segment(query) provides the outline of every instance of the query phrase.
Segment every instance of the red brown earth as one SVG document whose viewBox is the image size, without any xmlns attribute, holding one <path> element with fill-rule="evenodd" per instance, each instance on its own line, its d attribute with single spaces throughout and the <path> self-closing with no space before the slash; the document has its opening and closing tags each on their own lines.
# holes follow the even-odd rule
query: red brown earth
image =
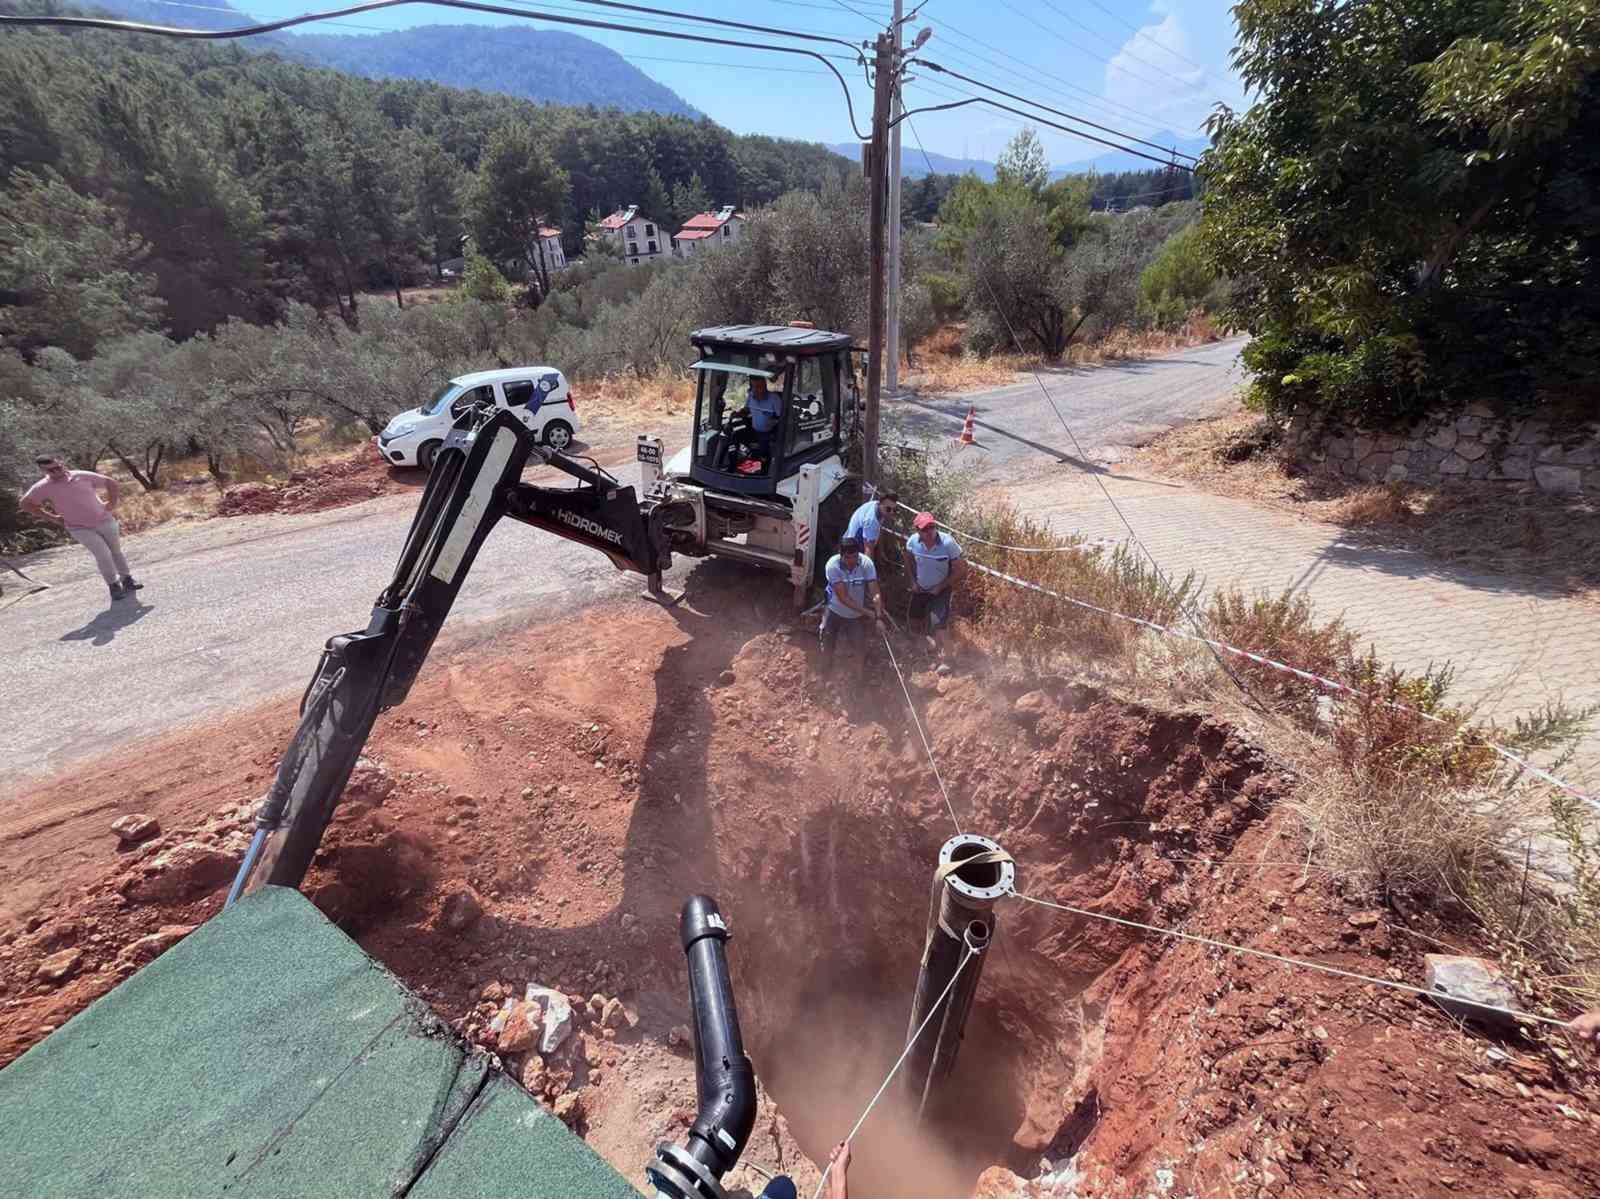
<svg viewBox="0 0 1600 1199">
<path fill-rule="evenodd" d="M 690 892 L 716 895 L 736 932 L 731 951 L 747 1043 L 770 1096 L 746 1161 L 809 1178 L 879 1083 L 902 1043 L 936 851 L 953 828 L 892 678 L 856 690 L 815 680 L 809 632 L 779 633 L 782 590 L 716 589 L 673 611 L 617 605 L 432 663 L 403 709 L 382 718 L 305 888 L 325 911 L 464 1032 L 498 1049 L 488 1020 L 530 981 L 574 998 L 580 1026 L 564 1051 L 536 1063 L 517 1035 L 503 1057 L 628 1177 L 693 1118 L 692 1066 L 671 1031 L 688 1017 L 675 913 Z M 1562 1039 L 1490 1041 L 1407 995 L 1005 901 L 955 1076 L 920 1129 L 890 1100 L 861 1131 L 851 1180 L 864 1196 L 1174 1196 L 1496 1195 L 1556 1199 L 1600 1194 L 1600 1078 Z M 1471 937 L 1406 908 L 1367 915 L 1327 877 L 1283 865 L 1305 856 L 1290 819 L 1273 806 L 1291 784 L 1224 724 L 1127 705 L 1072 679 L 1028 677 L 969 652 L 954 678 L 912 664 L 909 676 L 963 828 L 995 836 L 1016 858 L 1024 894 L 1415 983 L 1435 939 L 1471 952 Z M 11 799 L 0 812 L 0 1061 L 8 1061 L 220 907 L 222 890 L 294 718 L 292 700 L 170 736 Z M 109 825 L 129 812 L 154 816 L 160 834 L 125 846 Z M 78 955 L 58 982 L 36 977 L 42 962 Z"/>
<path fill-rule="evenodd" d="M 388 465 L 368 446 L 348 456 L 334 459 L 294 473 L 283 484 L 248 482 L 226 487 L 212 514 L 225 517 L 246 515 L 310 513 L 348 505 L 385 495 L 417 490 L 426 482 L 427 472 Z"/>
</svg>

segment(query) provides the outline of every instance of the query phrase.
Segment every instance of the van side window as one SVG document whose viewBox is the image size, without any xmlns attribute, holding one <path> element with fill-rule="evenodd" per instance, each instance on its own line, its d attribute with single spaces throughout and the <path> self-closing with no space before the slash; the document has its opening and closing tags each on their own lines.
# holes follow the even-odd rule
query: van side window
<svg viewBox="0 0 1600 1199">
<path fill-rule="evenodd" d="M 530 380 L 519 380 L 502 384 L 507 407 L 522 407 L 528 405 L 534 398 L 537 393 L 534 382 Z"/>
</svg>

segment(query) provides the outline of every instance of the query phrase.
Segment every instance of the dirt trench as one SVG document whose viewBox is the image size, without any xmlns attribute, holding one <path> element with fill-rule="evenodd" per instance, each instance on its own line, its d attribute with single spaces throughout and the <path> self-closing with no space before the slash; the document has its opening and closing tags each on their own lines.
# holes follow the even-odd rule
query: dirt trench
<svg viewBox="0 0 1600 1199">
<path fill-rule="evenodd" d="M 489 1018 L 529 981 L 555 987 L 579 1000 L 580 1030 L 560 1063 L 502 1052 L 507 1069 L 538 1090 L 620 1171 L 635 1182 L 657 1142 L 682 1138 L 695 1103 L 689 1048 L 673 1033 L 689 1014 L 675 917 L 689 893 L 713 894 L 729 917 L 738 1007 L 765 1096 L 742 1187 L 758 1191 L 761 1172 L 790 1171 L 803 1187 L 861 1110 L 903 1045 L 938 847 L 955 831 L 892 675 L 859 686 L 817 680 L 809 635 L 777 632 L 785 599 L 701 569 L 688 603 L 672 612 L 620 605 L 432 663 L 404 709 L 383 718 L 305 888 L 317 904 L 468 1036 L 499 1050 Z M 859 1136 L 852 1182 L 868 1197 L 1044 1196 L 1345 1194 L 1349 1176 L 1383 1195 L 1505 1194 L 1551 1199 L 1600 1194 L 1600 1178 L 1582 1145 L 1599 1125 L 1593 1075 L 1534 1046 L 1496 1047 L 1455 1033 L 1425 1004 L 1005 900 L 956 1070 L 919 1126 L 893 1089 Z M 1068 678 L 1032 678 L 971 652 L 949 678 L 912 659 L 908 677 L 963 829 L 993 837 L 1015 856 L 1022 893 L 1122 917 L 1412 978 L 1421 949 L 1392 930 L 1393 914 L 1354 913 L 1333 881 L 1288 867 L 1290 834 L 1273 804 L 1288 785 L 1258 752 L 1217 721 L 1130 705 Z M 38 789 L 0 812 L 0 842 L 21 876 L 0 883 L 0 1062 L 12 1057 L 160 950 L 139 938 L 192 925 L 221 904 L 215 883 L 164 895 L 156 859 L 196 841 L 230 858 L 294 717 L 284 703 Z M 163 834 L 139 849 L 117 849 L 105 823 L 136 807 L 158 816 Z M 35 964 L 65 944 L 83 949 L 83 964 L 63 983 L 33 981 Z M 580 1010 L 587 997 L 619 999 L 629 1018 L 611 1027 Z"/>
</svg>

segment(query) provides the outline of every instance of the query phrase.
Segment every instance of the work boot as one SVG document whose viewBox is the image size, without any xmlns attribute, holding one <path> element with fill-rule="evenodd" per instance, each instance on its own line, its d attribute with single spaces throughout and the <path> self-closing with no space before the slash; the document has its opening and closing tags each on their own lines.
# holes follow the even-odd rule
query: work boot
<svg viewBox="0 0 1600 1199">
<path fill-rule="evenodd" d="M 136 580 L 130 575 L 125 575 L 121 577 L 120 582 L 126 593 L 130 594 L 135 591 L 143 589 L 143 585 Z"/>
<path fill-rule="evenodd" d="M 113 602 L 119 601 L 127 597 L 129 593 L 121 582 L 113 582 L 109 585 L 110 597 Z"/>
</svg>

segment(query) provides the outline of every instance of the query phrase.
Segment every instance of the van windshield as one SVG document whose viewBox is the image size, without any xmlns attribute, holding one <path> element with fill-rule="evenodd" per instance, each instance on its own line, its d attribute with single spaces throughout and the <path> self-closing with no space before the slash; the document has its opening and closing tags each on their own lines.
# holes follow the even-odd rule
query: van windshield
<svg viewBox="0 0 1600 1199">
<path fill-rule="evenodd" d="M 462 390 L 460 386 L 452 381 L 443 385 L 421 408 L 422 413 L 426 415 L 432 415 L 444 410 L 448 405 Z"/>
</svg>

